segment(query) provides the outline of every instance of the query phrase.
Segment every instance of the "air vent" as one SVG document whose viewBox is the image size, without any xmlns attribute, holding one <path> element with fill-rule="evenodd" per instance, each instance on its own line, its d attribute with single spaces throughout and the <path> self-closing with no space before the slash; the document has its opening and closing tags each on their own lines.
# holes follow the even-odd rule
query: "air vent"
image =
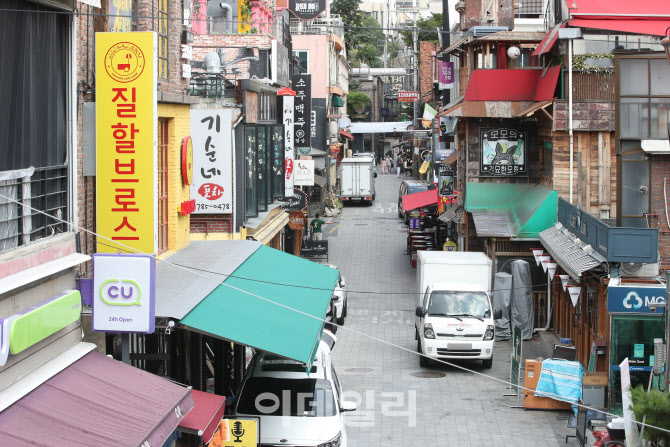
<svg viewBox="0 0 670 447">
<path fill-rule="evenodd" d="M 508 31 L 508 27 L 502 26 L 473 26 L 467 31 L 469 32 L 465 34 L 476 36 L 474 37 L 480 37 L 492 34 L 503 31 Z"/>
</svg>

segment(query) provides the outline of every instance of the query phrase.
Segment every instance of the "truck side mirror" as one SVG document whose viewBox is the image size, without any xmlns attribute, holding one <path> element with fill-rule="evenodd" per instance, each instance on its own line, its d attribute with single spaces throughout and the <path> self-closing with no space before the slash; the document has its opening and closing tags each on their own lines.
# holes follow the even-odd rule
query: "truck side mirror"
<svg viewBox="0 0 670 447">
<path fill-rule="evenodd" d="M 497 320 L 502 319 L 502 310 L 500 309 L 496 309 L 494 312 L 494 320 Z"/>
<path fill-rule="evenodd" d="M 415 316 L 421 318 L 425 316 L 424 310 L 422 306 L 418 306 L 416 309 L 415 314 Z"/>
<path fill-rule="evenodd" d="M 377 178 L 377 174 L 378 173 L 374 172 L 373 177 L 376 178 Z"/>
</svg>

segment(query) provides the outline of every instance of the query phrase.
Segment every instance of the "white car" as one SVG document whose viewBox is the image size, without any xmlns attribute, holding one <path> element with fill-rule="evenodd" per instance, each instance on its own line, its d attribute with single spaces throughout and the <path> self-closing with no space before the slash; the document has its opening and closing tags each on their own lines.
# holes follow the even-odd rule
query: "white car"
<svg viewBox="0 0 670 447">
<path fill-rule="evenodd" d="M 342 399 L 342 389 L 332 364 L 329 345 L 326 341 L 321 341 L 308 376 L 305 364 L 264 352 L 257 354 L 252 361 L 235 403 L 235 416 L 239 419 L 253 419 L 259 421 L 259 446 L 293 446 L 346 447 L 348 441 L 344 423 L 343 412 L 356 410 L 356 404 Z"/>
<path fill-rule="evenodd" d="M 336 313 L 335 312 L 336 322 L 339 325 L 344 325 L 345 318 L 347 315 L 347 299 L 346 282 L 344 277 L 339 274 L 339 270 L 337 266 L 330 264 L 323 264 L 334 269 L 338 270 L 338 280 L 335 288 L 333 292 L 333 296 L 337 296 L 337 300 L 334 300 L 335 307 Z"/>
</svg>

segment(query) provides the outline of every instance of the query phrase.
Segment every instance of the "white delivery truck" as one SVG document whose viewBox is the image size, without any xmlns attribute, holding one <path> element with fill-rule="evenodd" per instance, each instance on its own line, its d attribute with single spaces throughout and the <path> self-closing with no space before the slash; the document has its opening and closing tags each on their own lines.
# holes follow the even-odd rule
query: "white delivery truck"
<svg viewBox="0 0 670 447">
<path fill-rule="evenodd" d="M 419 251 L 417 261 L 418 298 L 415 316 L 417 351 L 423 355 L 420 359 L 420 367 L 428 366 L 430 358 L 437 359 L 481 359 L 485 368 L 492 367 L 494 340 L 494 318 L 502 318 L 500 310 L 494 316 L 491 304 L 492 261 L 483 253 L 473 252 Z"/>
<path fill-rule="evenodd" d="M 340 170 L 341 198 L 343 202 L 355 200 L 362 200 L 372 204 L 376 196 L 374 180 L 377 176 L 375 169 L 374 157 L 353 157 L 351 158 L 345 158 L 341 161 Z"/>
</svg>

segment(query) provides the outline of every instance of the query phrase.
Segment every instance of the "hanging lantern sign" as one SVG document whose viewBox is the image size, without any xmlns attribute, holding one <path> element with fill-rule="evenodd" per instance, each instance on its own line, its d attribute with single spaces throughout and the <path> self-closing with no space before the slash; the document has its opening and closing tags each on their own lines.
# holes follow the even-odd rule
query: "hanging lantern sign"
<svg viewBox="0 0 670 447">
<path fill-rule="evenodd" d="M 550 261 L 551 263 L 551 256 L 549 255 L 544 254 L 544 255 L 539 256 L 539 258 L 541 262 L 542 267 L 545 273 L 547 272 L 547 265 Z"/>
<path fill-rule="evenodd" d="M 547 263 L 547 268 L 548 276 L 550 280 L 551 281 L 554 277 L 557 267 L 557 263 L 555 262 L 551 262 Z"/>
<path fill-rule="evenodd" d="M 533 248 L 531 250 L 536 261 L 536 265 L 538 266 L 540 265 L 540 261 L 539 256 L 543 254 L 544 254 L 544 249 L 540 248 Z"/>
<path fill-rule="evenodd" d="M 562 285 L 564 291 L 566 291 L 567 286 L 569 279 L 569 275 L 555 275 L 558 276 L 560 278 Z"/>
<path fill-rule="evenodd" d="M 581 294 L 581 290 L 582 290 L 581 286 L 568 286 L 568 291 L 572 301 L 574 307 L 576 307 Z"/>
</svg>

